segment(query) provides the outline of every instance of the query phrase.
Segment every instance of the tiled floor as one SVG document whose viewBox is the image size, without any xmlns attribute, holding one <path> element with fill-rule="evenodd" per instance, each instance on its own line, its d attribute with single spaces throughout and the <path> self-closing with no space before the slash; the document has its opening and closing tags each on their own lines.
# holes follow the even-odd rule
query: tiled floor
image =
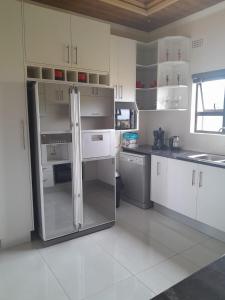
<svg viewBox="0 0 225 300">
<path fill-rule="evenodd" d="M 209 237 L 184 225 L 162 215 L 153 210 L 142 210 L 123 202 L 117 212 L 117 225 L 110 229 L 77 239 L 46 248 L 42 248 L 36 243 L 25 245 L 5 251 L 0 252 L 0 300 L 82 300 L 148 300 L 219 257 L 225 253 L 225 244 Z"/>
</svg>

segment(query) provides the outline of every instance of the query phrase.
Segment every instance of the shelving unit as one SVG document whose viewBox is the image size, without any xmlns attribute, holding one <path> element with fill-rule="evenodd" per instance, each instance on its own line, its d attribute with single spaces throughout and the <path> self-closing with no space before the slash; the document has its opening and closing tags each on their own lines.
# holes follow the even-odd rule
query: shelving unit
<svg viewBox="0 0 225 300">
<path fill-rule="evenodd" d="M 60 68 L 54 68 L 42 66 L 29 65 L 26 69 L 27 71 L 27 80 L 30 81 L 47 81 L 71 83 L 71 82 L 77 84 L 89 84 L 103 86 L 109 86 L 109 74 L 105 74 L 82 71 L 83 70 L 76 70 Z"/>
<path fill-rule="evenodd" d="M 175 110 L 183 110 L 188 108 L 189 67 L 190 53 L 190 39 L 182 36 L 169 36 L 147 44 L 141 43 L 137 43 L 137 54 L 136 77 L 136 101 L 139 111 L 149 111 L 162 110 L 166 111 Z"/>
</svg>

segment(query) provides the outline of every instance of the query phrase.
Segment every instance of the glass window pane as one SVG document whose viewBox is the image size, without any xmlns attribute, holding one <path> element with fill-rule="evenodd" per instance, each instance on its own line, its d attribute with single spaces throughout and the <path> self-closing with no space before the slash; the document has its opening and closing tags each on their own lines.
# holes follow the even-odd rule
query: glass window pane
<svg viewBox="0 0 225 300">
<path fill-rule="evenodd" d="M 211 81 L 203 82 L 202 85 L 203 101 L 201 95 L 201 90 L 200 85 L 198 88 L 197 111 L 201 112 L 205 110 L 212 110 L 217 109 L 215 110 L 220 110 L 224 108 L 224 100 L 225 84 L 225 80 L 214 80 L 216 81 Z"/>
<path fill-rule="evenodd" d="M 214 132 L 218 132 L 219 130 L 223 125 L 223 117 L 221 116 L 198 116 L 197 119 L 196 130 L 199 131 L 205 131 Z"/>
</svg>

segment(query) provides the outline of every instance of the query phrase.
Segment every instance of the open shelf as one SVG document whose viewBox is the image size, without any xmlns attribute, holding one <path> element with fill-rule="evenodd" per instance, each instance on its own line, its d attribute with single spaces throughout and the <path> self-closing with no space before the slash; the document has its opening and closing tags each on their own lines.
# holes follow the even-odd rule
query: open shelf
<svg viewBox="0 0 225 300">
<path fill-rule="evenodd" d="M 136 68 L 141 69 L 147 69 L 156 68 L 157 66 L 157 64 L 146 65 L 142 65 L 138 64 L 137 63 Z"/>
<path fill-rule="evenodd" d="M 49 68 L 42 68 L 42 79 L 46 79 L 51 80 L 53 79 L 53 69 Z"/>
<path fill-rule="evenodd" d="M 150 88 L 136 88 L 137 91 L 146 91 L 155 90 L 159 87 L 154 87 Z"/>
<path fill-rule="evenodd" d="M 188 105 L 188 95 L 189 73 L 190 49 L 190 39 L 182 36 L 173 36 L 171 37 L 166 37 L 146 44 L 142 43 L 137 43 L 136 87 L 136 101 L 139 111 L 154 111 L 158 110 L 162 111 L 178 110 L 187 109 Z"/>
<path fill-rule="evenodd" d="M 27 69 L 27 76 L 28 78 L 37 79 L 41 79 L 41 68 L 39 67 L 28 66 Z"/>
<path fill-rule="evenodd" d="M 75 71 L 69 71 L 69 69 L 66 73 L 66 75 L 67 81 L 72 82 L 77 82 L 78 81 L 77 78 L 77 72 Z"/>
<path fill-rule="evenodd" d="M 188 85 L 169 85 L 167 86 L 158 86 L 158 89 L 171 89 L 184 88 L 188 88 Z"/>
<path fill-rule="evenodd" d="M 59 68 L 40 66 L 30 65 L 28 66 L 27 67 L 27 80 L 30 81 L 46 81 L 57 82 L 72 83 L 76 83 L 80 85 L 97 85 L 102 87 L 107 86 L 109 86 L 109 74 L 105 74 L 89 72 L 84 71 Z"/>
</svg>

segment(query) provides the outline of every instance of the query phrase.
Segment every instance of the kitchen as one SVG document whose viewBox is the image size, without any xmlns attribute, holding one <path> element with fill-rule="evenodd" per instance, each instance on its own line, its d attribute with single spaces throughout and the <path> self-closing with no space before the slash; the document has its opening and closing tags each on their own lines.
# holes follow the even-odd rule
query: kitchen
<svg viewBox="0 0 225 300">
<path fill-rule="evenodd" d="M 154 18 L 139 24 L 125 19 L 112 21 L 107 14 L 107 10 L 96 18 L 97 7 L 87 14 L 87 8 L 59 3 L 57 8 L 49 1 L 32 1 L 4 0 L 0 3 L 1 44 L 0 73 L 0 134 L 2 142 L 0 146 L 0 242 L 0 299 L 144 299 L 173 299 L 174 292 L 178 299 L 201 299 L 207 289 L 209 299 L 224 298 L 224 286 L 219 284 L 223 274 L 221 270 L 223 261 L 216 262 L 216 266 L 207 266 L 225 254 L 225 224 L 223 216 L 225 192 L 223 186 L 225 174 L 224 169 L 225 142 L 224 137 L 224 91 L 225 67 L 223 31 L 225 10 L 225 1 L 210 1 L 192 6 L 188 2 L 186 14 L 153 24 Z M 116 7 L 109 1 L 102 6 L 112 5 L 115 11 L 144 14 L 142 4 L 125 3 L 120 0 Z M 211 270 L 218 280 L 213 291 L 205 276 Z M 121 159 L 123 155 L 136 158 L 136 165 L 129 170 L 131 161 L 122 166 Z M 115 211 L 115 196 L 120 190 L 121 198 Z M 133 200 L 125 199 L 128 185 L 133 188 L 129 195 Z M 201 290 L 201 285 L 193 285 L 203 279 L 205 290 Z M 157 3 L 155 8 L 157 13 L 164 8 Z M 121 184 L 116 184 L 115 171 L 121 180 Z M 178 7 L 181 2 L 164 4 Z"/>
</svg>

